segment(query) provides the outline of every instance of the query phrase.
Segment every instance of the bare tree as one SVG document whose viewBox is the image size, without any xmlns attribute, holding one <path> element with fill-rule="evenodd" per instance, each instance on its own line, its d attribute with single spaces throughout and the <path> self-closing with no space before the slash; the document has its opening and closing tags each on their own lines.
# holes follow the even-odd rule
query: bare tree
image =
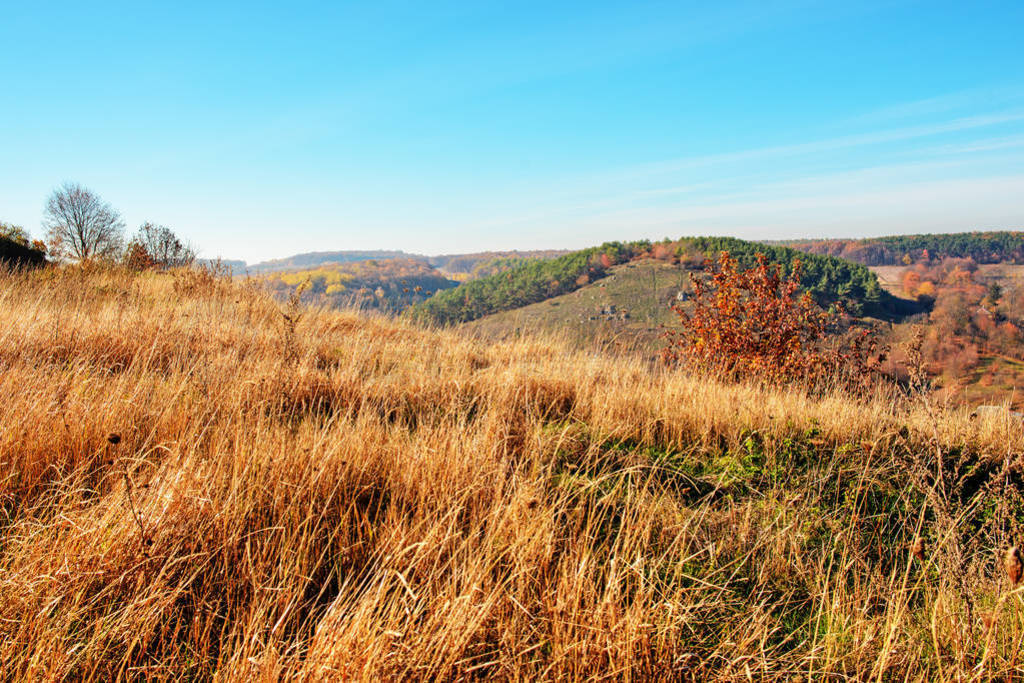
<svg viewBox="0 0 1024 683">
<path fill-rule="evenodd" d="M 68 183 L 53 191 L 45 207 L 43 224 L 47 231 L 47 238 L 52 254 L 82 260 L 114 257 L 121 249 L 124 224 L 118 212 L 96 194 L 76 183 Z"/>
<path fill-rule="evenodd" d="M 152 264 L 160 268 L 167 268 L 187 266 L 192 264 L 196 257 L 196 250 L 190 245 L 181 241 L 171 229 L 161 225 L 157 225 L 147 221 L 141 226 L 132 241 L 132 248 L 138 245 L 148 256 Z"/>
</svg>

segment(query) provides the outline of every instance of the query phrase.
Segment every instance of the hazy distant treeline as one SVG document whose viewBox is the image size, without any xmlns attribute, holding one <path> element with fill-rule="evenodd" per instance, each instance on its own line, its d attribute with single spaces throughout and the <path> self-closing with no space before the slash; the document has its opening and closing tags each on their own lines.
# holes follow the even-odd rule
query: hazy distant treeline
<svg viewBox="0 0 1024 683">
<path fill-rule="evenodd" d="M 1024 263 L 1024 232 L 994 231 L 945 234 L 904 235 L 874 238 L 853 239 L 791 240 L 774 243 L 809 253 L 839 257 L 869 266 L 907 264 L 939 258 L 969 258 L 978 263 L 997 263 L 1001 262 Z"/>
</svg>

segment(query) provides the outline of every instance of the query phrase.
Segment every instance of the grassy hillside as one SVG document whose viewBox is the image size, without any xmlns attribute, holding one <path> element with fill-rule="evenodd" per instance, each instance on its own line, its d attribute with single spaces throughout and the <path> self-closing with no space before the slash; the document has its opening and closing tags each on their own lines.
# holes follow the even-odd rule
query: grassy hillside
<svg viewBox="0 0 1024 683">
<path fill-rule="evenodd" d="M 671 308 L 679 292 L 689 293 L 692 289 L 688 278 L 697 266 L 645 259 L 609 268 L 606 276 L 575 291 L 515 309 L 483 317 L 464 325 L 466 331 L 488 339 L 504 339 L 525 335 L 541 334 L 558 336 L 575 348 L 614 348 L 618 350 L 634 350 L 651 357 L 664 345 L 662 326 L 678 324 L 678 318 Z"/>
<path fill-rule="evenodd" d="M 189 272 L 162 275 L 49 269 L 0 277 L 0 462 L 0 668 L 8 679 L 413 680 L 464 679 L 973 679 L 1012 673 L 1024 666 L 1023 596 L 1000 576 L 996 559 L 1020 532 L 1020 428 L 991 415 L 978 421 L 883 395 L 859 403 L 841 394 L 816 397 L 658 370 L 639 360 L 578 353 L 547 337 L 483 344 L 458 335 L 344 313 L 284 308 L 258 289 Z M 923 539 L 918 559 L 907 549 L 917 535 Z"/>
<path fill-rule="evenodd" d="M 614 242 L 574 252 L 552 259 L 531 259 L 491 275 L 464 283 L 454 289 L 439 293 L 411 310 L 411 317 L 418 321 L 439 325 L 447 325 L 474 320 L 491 314 L 524 306 L 572 291 L 593 279 L 603 277 L 610 266 L 631 260 L 649 246 L 648 242 L 621 243 Z"/>
<path fill-rule="evenodd" d="M 802 263 L 801 283 L 822 306 L 841 301 L 854 314 L 893 315 L 905 312 L 901 302 L 882 289 L 873 273 L 864 266 L 828 256 L 805 254 L 792 249 L 728 238 L 704 238 L 698 237 L 652 244 L 646 241 L 626 243 L 614 242 L 564 255 L 554 259 L 528 261 L 463 284 L 452 290 L 445 291 L 415 307 L 412 312 L 413 319 L 443 325 L 467 322 L 527 306 L 572 292 L 606 276 L 614 266 L 639 260 L 650 259 L 691 266 L 699 265 L 707 258 L 715 258 L 723 251 L 728 251 L 744 266 L 752 266 L 758 253 L 764 254 L 770 262 L 779 264 L 788 272 L 796 259 Z"/>
</svg>

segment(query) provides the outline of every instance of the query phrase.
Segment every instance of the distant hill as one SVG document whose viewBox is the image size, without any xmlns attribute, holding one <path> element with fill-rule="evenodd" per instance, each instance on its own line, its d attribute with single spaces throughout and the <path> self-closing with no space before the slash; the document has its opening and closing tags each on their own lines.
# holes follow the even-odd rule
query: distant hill
<svg viewBox="0 0 1024 683">
<path fill-rule="evenodd" d="M 489 275 L 505 270 L 522 260 L 537 259 L 551 259 L 571 252 L 567 250 L 530 250 L 524 251 L 515 250 L 511 251 L 497 251 L 460 254 L 453 254 L 425 257 L 431 265 L 438 269 L 455 276 L 470 276 L 465 279 L 472 279 Z"/>
<path fill-rule="evenodd" d="M 438 270 L 463 280 L 490 274 L 521 260 L 549 258 L 569 253 L 563 250 L 496 251 L 429 256 L 401 251 L 372 250 L 368 251 L 326 251 L 301 253 L 289 257 L 265 261 L 249 265 L 246 269 L 253 274 L 294 271 L 329 265 L 374 260 L 393 259 L 418 260 Z"/>
<path fill-rule="evenodd" d="M 409 258 L 424 259 L 423 257 L 399 251 L 376 250 L 378 251 L 329 251 L 301 253 L 288 257 L 260 262 L 248 266 L 248 271 L 255 274 L 273 272 L 282 272 L 312 268 L 329 264 L 336 264 L 379 259 Z"/>
<path fill-rule="evenodd" d="M 218 265 L 230 269 L 231 273 L 235 275 L 241 275 L 245 273 L 247 269 L 247 265 L 245 261 L 241 260 L 219 259 L 197 259 L 197 265 L 209 266 Z"/>
<path fill-rule="evenodd" d="M 767 243 L 774 245 L 790 247 L 807 253 L 834 256 L 870 266 L 900 265 L 905 263 L 944 257 L 969 258 L 980 264 L 1003 263 L 1024 264 L 1024 231 L 989 231 L 936 234 L 903 235 L 858 239 L 826 239 L 790 240 Z"/>
<path fill-rule="evenodd" d="M 28 266 L 41 265 L 46 262 L 45 255 L 41 252 L 24 245 L 16 241 L 0 236 L 0 264 L 11 266 Z"/>
<path fill-rule="evenodd" d="M 866 266 L 830 256 L 807 254 L 789 248 L 729 238 L 692 237 L 652 244 L 647 241 L 625 243 L 613 242 L 546 260 L 534 260 L 517 264 L 505 271 L 465 283 L 454 289 L 442 292 L 412 309 L 411 314 L 416 319 L 442 325 L 462 323 L 523 307 L 567 294 L 607 276 L 614 266 L 648 259 L 660 261 L 683 268 L 699 267 L 706 258 L 713 258 L 723 251 L 728 251 L 744 266 L 754 265 L 757 252 L 788 270 L 797 258 L 802 262 L 801 280 L 807 290 L 822 306 L 841 301 L 850 313 L 892 316 L 903 313 L 905 304 L 882 289 L 875 275 Z"/>
<path fill-rule="evenodd" d="M 246 266 L 245 262 L 223 261 L 236 274 L 244 273 L 264 278 L 270 288 L 279 298 L 287 296 L 301 288 L 301 300 L 307 303 L 332 307 L 376 310 L 393 314 L 425 301 L 437 292 L 452 288 L 463 282 L 508 270 L 524 261 L 541 260 L 566 253 L 558 250 L 502 251 L 427 256 L 397 251 L 328 251 L 297 254 L 286 258 L 270 260 Z"/>
</svg>

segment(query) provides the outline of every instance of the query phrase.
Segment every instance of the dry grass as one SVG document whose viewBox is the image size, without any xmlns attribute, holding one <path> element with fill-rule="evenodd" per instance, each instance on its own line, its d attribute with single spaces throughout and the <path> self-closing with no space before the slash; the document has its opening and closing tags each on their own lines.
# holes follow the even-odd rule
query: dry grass
<svg viewBox="0 0 1024 683">
<path fill-rule="evenodd" d="M 0 668 L 6 679 L 573 679 L 985 679 L 1024 667 L 1024 602 L 1000 569 L 1023 513 L 1017 493 L 1023 436 L 1016 425 L 909 407 L 889 396 L 862 402 L 736 385 L 652 369 L 641 361 L 578 353 L 548 338 L 494 344 L 350 314 L 284 308 L 254 289 L 195 274 L 139 275 L 68 268 L 0 276 Z"/>
</svg>

